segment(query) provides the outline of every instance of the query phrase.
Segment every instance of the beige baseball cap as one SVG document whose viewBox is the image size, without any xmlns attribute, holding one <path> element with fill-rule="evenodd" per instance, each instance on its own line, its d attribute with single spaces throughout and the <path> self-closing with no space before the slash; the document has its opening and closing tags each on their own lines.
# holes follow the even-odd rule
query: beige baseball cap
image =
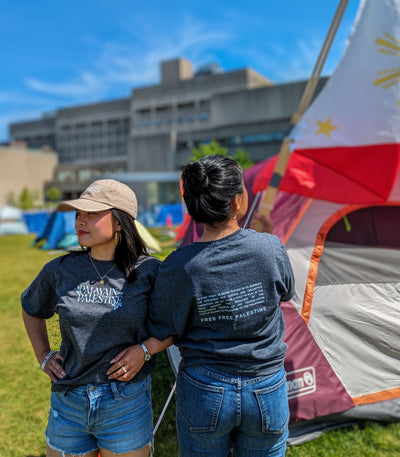
<svg viewBox="0 0 400 457">
<path fill-rule="evenodd" d="M 111 179 L 102 179 L 96 181 L 89 185 L 87 189 L 82 193 L 78 199 L 64 201 L 59 204 L 57 208 L 60 212 L 65 212 L 73 210 L 90 211 L 102 211 L 114 208 L 124 211 L 136 219 L 137 215 L 137 200 L 134 191 L 126 185 L 118 181 Z"/>
</svg>

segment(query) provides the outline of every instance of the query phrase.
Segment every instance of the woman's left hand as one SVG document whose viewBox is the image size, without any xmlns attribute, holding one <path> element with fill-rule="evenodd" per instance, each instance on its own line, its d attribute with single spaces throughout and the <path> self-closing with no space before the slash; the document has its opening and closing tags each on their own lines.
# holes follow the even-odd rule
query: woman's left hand
<svg viewBox="0 0 400 457">
<path fill-rule="evenodd" d="M 112 380 L 125 381 L 129 381 L 135 377 L 145 363 L 144 355 L 143 350 L 139 344 L 128 347 L 120 352 L 117 356 L 113 358 L 110 362 L 112 365 L 106 374 L 108 375 L 108 379 Z"/>
</svg>

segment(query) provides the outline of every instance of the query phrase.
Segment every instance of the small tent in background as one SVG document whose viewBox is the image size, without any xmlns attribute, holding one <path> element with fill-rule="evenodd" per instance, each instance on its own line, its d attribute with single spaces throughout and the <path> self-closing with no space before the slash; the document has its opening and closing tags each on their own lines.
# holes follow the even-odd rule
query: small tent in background
<svg viewBox="0 0 400 457">
<path fill-rule="evenodd" d="M 178 225 L 182 223 L 184 215 L 183 212 L 184 208 L 181 203 L 175 203 L 177 204 L 172 204 L 156 205 L 155 209 L 156 217 L 156 221 L 155 225 L 163 226 L 167 226 Z"/>
<path fill-rule="evenodd" d="M 24 210 L 23 214 L 25 221 L 28 227 L 29 233 L 34 233 L 38 234 L 42 232 L 50 216 L 51 212 L 50 210 L 41 210 L 33 209 L 31 210 Z"/>
<path fill-rule="evenodd" d="M 50 216 L 44 228 L 41 233 L 39 233 L 34 243 L 34 245 L 43 249 L 58 249 L 71 250 L 79 247 L 78 240 L 75 230 L 75 211 L 62 212 L 54 211 Z M 158 242 L 140 222 L 136 220 L 135 223 L 138 230 L 141 236 L 149 250 L 155 252 L 160 252 L 161 248 Z"/>
<path fill-rule="evenodd" d="M 28 234 L 28 228 L 26 224 L 24 219 L 22 210 L 18 208 L 10 206 L 4 206 L 0 208 L 0 235 L 21 234 Z"/>
<path fill-rule="evenodd" d="M 38 235 L 34 243 L 34 245 L 43 249 L 68 249 L 78 245 L 78 239 L 75 230 L 75 211 L 63 212 L 53 211 L 48 219 L 46 224 L 43 229 Z"/>
<path fill-rule="evenodd" d="M 146 245 L 149 250 L 155 252 L 161 252 L 161 247 L 158 241 L 154 238 L 143 224 L 142 224 L 137 220 L 135 220 L 136 228 L 137 226 L 138 231 Z"/>
</svg>

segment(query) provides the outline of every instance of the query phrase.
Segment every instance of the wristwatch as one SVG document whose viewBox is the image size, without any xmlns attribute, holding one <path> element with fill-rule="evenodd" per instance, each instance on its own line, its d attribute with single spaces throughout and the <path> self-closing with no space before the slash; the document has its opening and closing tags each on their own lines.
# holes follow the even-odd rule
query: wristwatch
<svg viewBox="0 0 400 457">
<path fill-rule="evenodd" d="M 150 360 L 152 356 L 150 352 L 148 350 L 146 346 L 142 343 L 141 342 L 141 346 L 144 352 L 144 357 L 145 361 L 149 361 Z"/>
</svg>

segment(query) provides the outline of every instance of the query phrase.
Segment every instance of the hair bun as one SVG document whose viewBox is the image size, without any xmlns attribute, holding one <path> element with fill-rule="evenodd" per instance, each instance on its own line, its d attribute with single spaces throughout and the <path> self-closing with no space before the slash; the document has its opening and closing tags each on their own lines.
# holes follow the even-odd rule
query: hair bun
<svg viewBox="0 0 400 457">
<path fill-rule="evenodd" d="M 185 175 L 186 179 L 186 186 L 193 192 L 199 193 L 203 192 L 208 189 L 209 184 L 209 180 L 206 167 L 202 163 L 194 162 L 186 171 Z"/>
<path fill-rule="evenodd" d="M 243 183 L 243 172 L 238 163 L 228 157 L 214 154 L 202 157 L 195 162 L 188 163 L 184 168 L 182 172 L 183 195 L 189 215 L 197 222 L 213 225 L 216 221 L 226 221 L 230 214 L 232 200 L 235 196 L 244 192 Z"/>
</svg>

